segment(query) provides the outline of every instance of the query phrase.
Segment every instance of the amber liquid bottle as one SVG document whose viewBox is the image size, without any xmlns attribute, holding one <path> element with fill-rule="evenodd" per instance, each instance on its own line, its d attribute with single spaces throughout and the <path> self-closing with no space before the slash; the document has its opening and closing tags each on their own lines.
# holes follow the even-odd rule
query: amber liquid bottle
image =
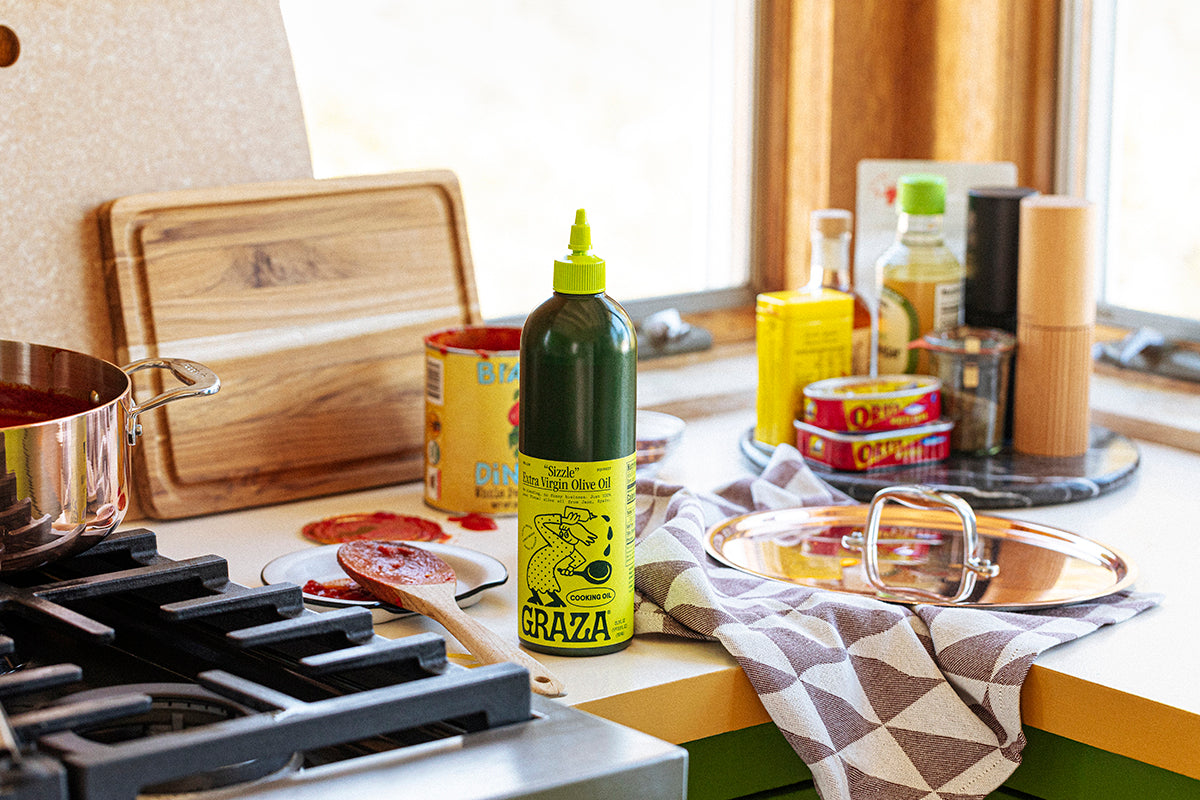
<svg viewBox="0 0 1200 800">
<path fill-rule="evenodd" d="M 849 211 L 841 209 L 823 209 L 812 212 L 810 227 L 811 249 L 809 283 L 850 294 L 854 299 L 851 370 L 851 375 L 876 375 L 875 361 L 876 345 L 874 339 L 871 310 L 864 298 L 852 285 L 850 248 L 853 216 Z"/>
<path fill-rule="evenodd" d="M 943 230 L 946 182 L 938 175 L 914 174 L 900 177 L 897 189 L 898 222 L 896 239 L 877 262 L 876 269 L 882 276 L 884 285 L 879 314 L 878 362 L 880 373 L 927 372 L 927 359 L 919 350 L 909 350 L 908 344 L 930 332 L 950 329 L 962 324 L 965 269 L 945 244 Z"/>
<path fill-rule="evenodd" d="M 522 331 L 520 354 L 518 621 L 520 643 L 532 650 L 559 655 L 600 655 L 627 647 L 633 632 L 634 505 L 635 473 L 636 337 L 632 322 L 618 303 L 605 294 L 605 262 L 591 254 L 590 227 L 581 208 L 571 229 L 570 252 L 554 264 L 554 295 L 530 314 Z"/>
</svg>

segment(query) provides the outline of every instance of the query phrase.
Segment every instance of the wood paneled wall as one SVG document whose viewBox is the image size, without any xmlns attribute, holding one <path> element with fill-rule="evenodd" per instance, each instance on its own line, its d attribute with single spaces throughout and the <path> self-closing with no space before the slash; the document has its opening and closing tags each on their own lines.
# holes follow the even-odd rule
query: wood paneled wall
<svg viewBox="0 0 1200 800">
<path fill-rule="evenodd" d="M 1048 192 L 1053 188 L 1058 24 L 1058 3 L 1053 0 L 763 0 L 760 11 L 759 72 L 759 206 L 756 289 L 776 289 L 802 285 L 808 273 L 808 221 L 811 210 L 826 207 L 854 208 L 856 164 L 863 158 L 914 158 L 971 161 L 1007 160 L 1016 163 L 1020 182 Z"/>
</svg>

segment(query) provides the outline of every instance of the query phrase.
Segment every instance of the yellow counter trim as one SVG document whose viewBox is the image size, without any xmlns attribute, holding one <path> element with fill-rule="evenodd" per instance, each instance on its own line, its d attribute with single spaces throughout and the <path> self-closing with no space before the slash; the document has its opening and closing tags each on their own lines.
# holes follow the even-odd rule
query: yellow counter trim
<svg viewBox="0 0 1200 800">
<path fill-rule="evenodd" d="M 1024 724 L 1088 745 L 1196 779 L 1200 777 L 1200 715 L 1122 692 L 1033 664 L 1022 690 L 1021 709 Z"/>
<path fill-rule="evenodd" d="M 1091 746 L 1199 780 L 1200 776 L 1200 716 L 1041 667 L 1034 664 L 1022 690 L 1021 711 L 1024 724 Z M 772 721 L 741 668 L 731 667 L 639 690 L 583 702 L 575 707 L 678 745 Z"/>
<path fill-rule="evenodd" d="M 583 702 L 574 707 L 675 744 L 680 744 L 772 721 L 743 671 L 738 667 L 731 667 L 643 689 Z"/>
</svg>

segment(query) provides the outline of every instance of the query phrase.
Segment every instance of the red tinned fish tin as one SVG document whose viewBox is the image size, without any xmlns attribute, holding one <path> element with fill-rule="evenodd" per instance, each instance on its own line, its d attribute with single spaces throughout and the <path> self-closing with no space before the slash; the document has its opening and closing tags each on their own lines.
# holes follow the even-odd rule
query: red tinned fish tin
<svg viewBox="0 0 1200 800">
<path fill-rule="evenodd" d="M 938 461 L 947 457 L 950 449 L 950 438 L 953 422 L 947 420 L 905 429 L 868 433 L 849 433 L 829 431 L 822 428 L 797 421 L 797 447 L 806 458 L 839 470 L 862 471 L 883 467 Z"/>
<path fill-rule="evenodd" d="M 876 377 L 855 377 L 821 380 L 808 385 L 804 390 L 803 422 L 831 431 L 848 432 L 866 432 L 904 429 L 935 422 L 941 417 L 940 380 L 930 376 L 902 375 L 885 375 Z"/>
</svg>

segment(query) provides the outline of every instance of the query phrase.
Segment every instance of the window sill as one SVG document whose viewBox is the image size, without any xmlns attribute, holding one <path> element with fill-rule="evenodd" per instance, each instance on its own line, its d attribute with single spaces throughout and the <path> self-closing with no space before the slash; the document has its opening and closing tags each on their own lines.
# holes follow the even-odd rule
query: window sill
<svg viewBox="0 0 1200 800">
<path fill-rule="evenodd" d="M 1102 367 L 1093 370 L 1090 400 L 1093 422 L 1128 436 L 1200 453 L 1200 385 Z"/>
<path fill-rule="evenodd" d="M 638 406 L 688 418 L 754 408 L 757 383 L 757 361 L 754 332 L 754 308 L 745 307 L 686 314 L 686 321 L 711 331 L 714 345 L 708 350 L 639 361 Z"/>
</svg>

